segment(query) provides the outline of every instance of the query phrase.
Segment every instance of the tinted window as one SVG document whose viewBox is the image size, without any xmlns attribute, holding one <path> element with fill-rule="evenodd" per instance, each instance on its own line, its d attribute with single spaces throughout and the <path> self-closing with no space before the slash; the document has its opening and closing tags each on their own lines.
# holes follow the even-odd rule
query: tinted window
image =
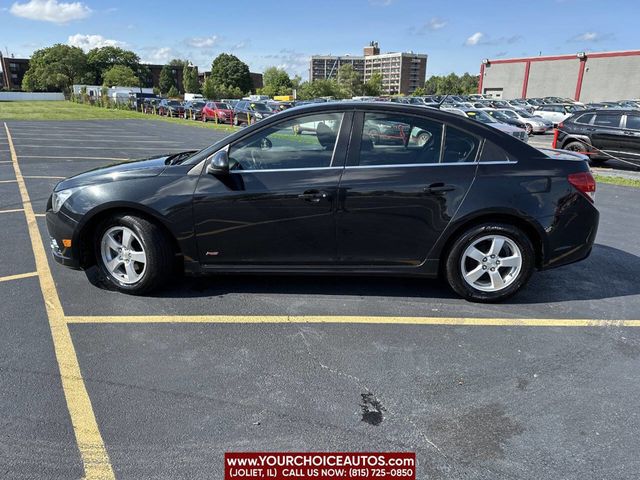
<svg viewBox="0 0 640 480">
<path fill-rule="evenodd" d="M 629 129 L 640 130 L 640 115 L 629 115 L 627 116 L 626 127 Z"/>
<path fill-rule="evenodd" d="M 427 119 L 416 117 L 391 114 L 365 113 L 360 150 L 359 166 L 376 165 L 399 165 L 435 163 L 439 163 L 443 124 Z"/>
<path fill-rule="evenodd" d="M 509 156 L 502 148 L 498 147 L 495 143 L 485 140 L 480 158 L 480 162 L 502 162 L 509 161 Z"/>
<path fill-rule="evenodd" d="M 597 113 L 594 121 L 594 125 L 606 127 L 619 127 L 621 118 L 621 114 L 609 113 Z"/>
<path fill-rule="evenodd" d="M 590 124 L 592 120 L 595 115 L 594 113 L 588 113 L 590 114 L 586 114 L 582 115 L 575 119 L 575 123 L 586 124 Z"/>
<path fill-rule="evenodd" d="M 323 113 L 298 117 L 281 122 L 264 129 L 232 145 L 229 156 L 231 169 L 238 170 L 255 170 L 330 167 L 334 148 L 342 120 L 342 113 Z"/>
<path fill-rule="evenodd" d="M 478 152 L 479 142 L 477 138 L 467 133 L 447 125 L 445 136 L 444 152 L 442 160 L 443 163 L 450 163 L 471 162 L 475 161 L 477 150 Z"/>
</svg>

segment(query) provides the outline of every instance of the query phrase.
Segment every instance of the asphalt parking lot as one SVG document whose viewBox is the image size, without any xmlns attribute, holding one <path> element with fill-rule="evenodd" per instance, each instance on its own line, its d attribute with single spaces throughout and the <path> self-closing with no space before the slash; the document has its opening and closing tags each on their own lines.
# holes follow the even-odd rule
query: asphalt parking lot
<svg viewBox="0 0 640 480">
<path fill-rule="evenodd" d="M 154 121 L 6 122 L 0 131 L 0 264 L 0 476 L 14 478 L 222 478 L 223 452 L 252 450 L 297 451 L 416 451 L 419 479 L 631 479 L 640 471 L 637 441 L 640 430 L 640 284 L 636 281 L 640 265 L 640 189 L 599 185 L 596 200 L 602 216 L 596 245 L 589 260 L 564 268 L 536 274 L 528 287 L 505 305 L 476 305 L 458 299 L 443 283 L 411 279 L 259 277 L 184 278 L 150 297 L 127 296 L 93 286 L 85 273 L 63 269 L 50 259 L 43 210 L 53 185 L 66 176 L 117 161 L 206 146 L 223 135 L 212 130 Z"/>
</svg>

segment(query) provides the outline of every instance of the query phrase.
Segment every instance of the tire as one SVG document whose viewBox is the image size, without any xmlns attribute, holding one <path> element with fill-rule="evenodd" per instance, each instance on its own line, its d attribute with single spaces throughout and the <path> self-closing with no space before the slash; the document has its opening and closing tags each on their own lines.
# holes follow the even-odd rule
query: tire
<svg viewBox="0 0 640 480">
<path fill-rule="evenodd" d="M 102 276 L 108 285 L 123 293 L 138 295 L 147 293 L 161 286 L 171 275 L 173 271 L 174 252 L 169 239 L 162 229 L 157 225 L 143 218 L 132 215 L 117 214 L 108 218 L 99 225 L 94 236 L 95 256 L 97 265 Z M 120 254 L 116 249 L 118 245 L 127 249 Z M 125 230 L 129 232 L 128 236 L 131 240 L 127 242 L 124 234 Z M 124 261 L 120 255 L 127 257 Z"/>
<path fill-rule="evenodd" d="M 563 149 L 566 150 L 574 152 L 584 152 L 588 150 L 588 147 L 583 143 L 579 141 L 572 141 L 565 145 Z"/>
<path fill-rule="evenodd" d="M 468 301 L 486 303 L 500 302 L 515 294 L 527 283 L 535 268 L 535 254 L 531 241 L 523 231 L 512 225 L 500 223 L 486 223 L 472 227 L 455 240 L 446 258 L 446 279 L 453 290 Z M 502 279 L 502 287 L 499 282 L 498 277 Z"/>
<path fill-rule="evenodd" d="M 380 143 L 380 134 L 379 130 L 375 128 L 372 128 L 367 131 L 367 133 L 371 140 L 374 145 L 376 145 Z"/>
<path fill-rule="evenodd" d="M 526 130 L 527 135 L 530 135 L 529 136 L 533 134 L 533 127 L 532 125 L 527 123 L 525 127 L 525 132 Z"/>
</svg>

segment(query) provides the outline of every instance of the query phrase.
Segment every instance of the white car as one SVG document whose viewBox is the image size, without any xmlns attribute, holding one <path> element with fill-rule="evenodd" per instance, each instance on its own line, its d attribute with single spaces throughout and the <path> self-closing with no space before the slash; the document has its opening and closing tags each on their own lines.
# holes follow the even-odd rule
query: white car
<svg viewBox="0 0 640 480">
<path fill-rule="evenodd" d="M 535 133 L 539 133 L 543 134 L 548 130 L 553 129 L 553 122 L 539 116 L 530 114 L 528 111 L 521 109 L 496 109 L 499 111 L 513 119 L 520 120 L 525 124 L 525 128 L 528 135 Z"/>
<path fill-rule="evenodd" d="M 584 110 L 583 106 L 572 104 L 546 104 L 539 107 L 535 112 L 536 115 L 551 121 L 555 127 L 567 118 L 580 110 Z"/>
<path fill-rule="evenodd" d="M 514 126 L 499 122 L 485 111 L 478 109 L 445 108 L 441 108 L 443 110 L 473 119 L 482 123 L 488 124 L 492 127 L 502 131 L 517 138 L 526 143 L 528 143 L 528 135 L 522 128 L 514 127 Z"/>
</svg>

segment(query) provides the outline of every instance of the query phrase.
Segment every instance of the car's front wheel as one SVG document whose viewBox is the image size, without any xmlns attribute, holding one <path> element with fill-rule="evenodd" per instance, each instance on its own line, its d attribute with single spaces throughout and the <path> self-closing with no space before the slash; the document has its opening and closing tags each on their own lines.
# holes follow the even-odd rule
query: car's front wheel
<svg viewBox="0 0 640 480">
<path fill-rule="evenodd" d="M 97 264 L 105 280 L 116 289 L 126 293 L 137 294 L 144 294 L 160 286 L 172 273 L 174 255 L 170 241 L 159 226 L 145 219 L 132 215 L 113 215 L 100 224 L 96 231 L 94 241 Z"/>
<path fill-rule="evenodd" d="M 513 225 L 497 223 L 486 223 L 474 227 L 465 232 L 454 242 L 446 261 L 446 277 L 454 291 L 469 301 L 480 302 L 496 302 L 504 300 L 514 294 L 527 283 L 534 269 L 534 251 L 531 241 L 523 231 Z"/>
</svg>

